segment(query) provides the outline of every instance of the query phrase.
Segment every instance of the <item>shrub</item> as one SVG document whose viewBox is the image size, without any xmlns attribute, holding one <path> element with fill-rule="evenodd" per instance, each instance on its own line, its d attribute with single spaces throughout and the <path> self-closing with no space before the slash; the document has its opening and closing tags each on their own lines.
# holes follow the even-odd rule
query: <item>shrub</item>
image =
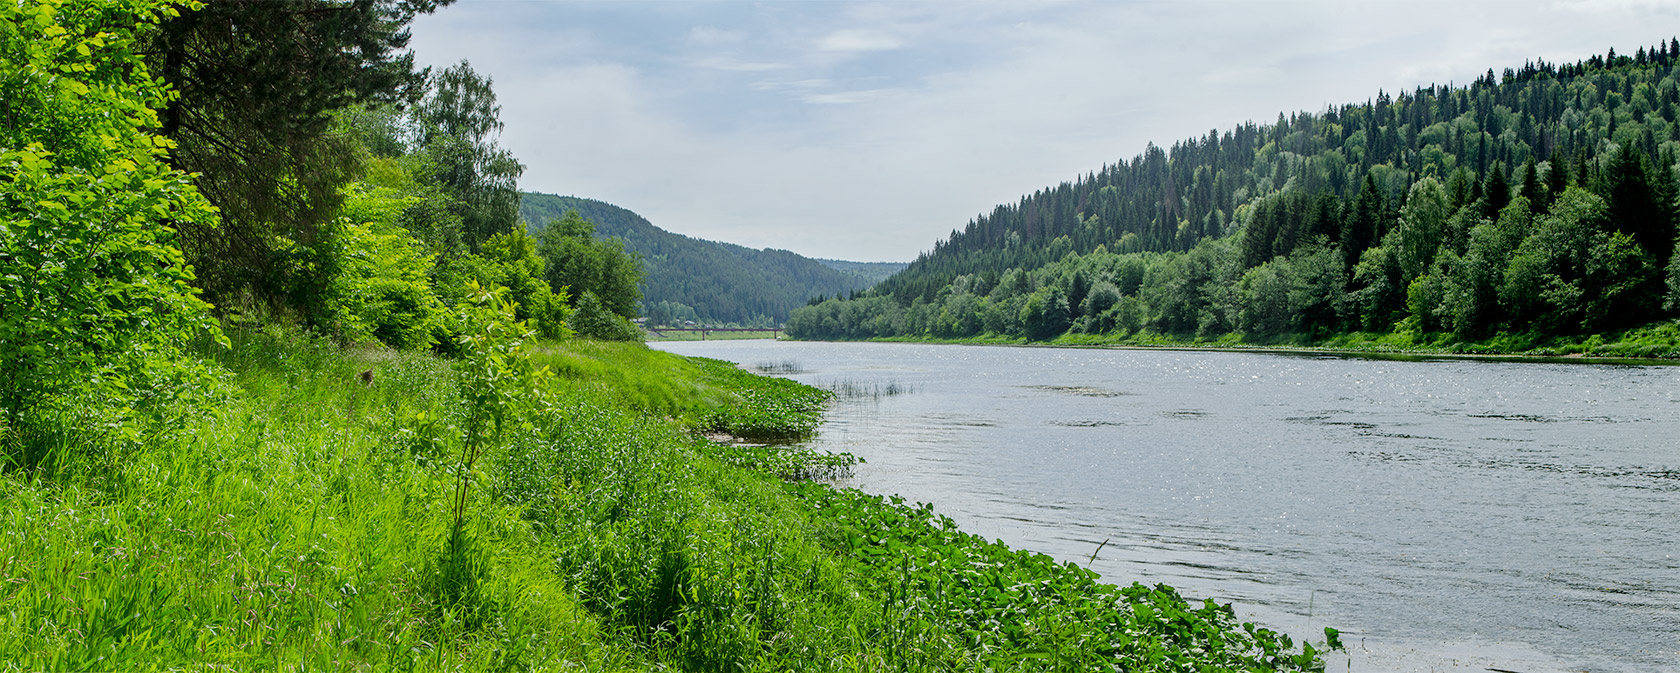
<svg viewBox="0 0 1680 673">
<path fill-rule="evenodd" d="M 399 349 L 425 348 L 433 344 L 438 325 L 445 320 L 443 309 L 432 290 L 428 274 L 433 258 L 421 251 L 421 243 L 396 222 L 406 208 L 417 200 L 384 188 L 355 188 L 347 192 L 343 216 L 338 220 L 324 248 L 326 259 L 321 271 L 331 274 L 326 293 L 326 318 L 344 338 L 352 342 L 379 341 Z"/>
<path fill-rule="evenodd" d="M 131 436 L 136 411 L 187 388 L 200 371 L 183 353 L 187 340 L 206 331 L 221 339 L 192 285 L 193 273 L 176 246 L 174 225 L 214 223 L 217 214 L 183 174 L 163 162 L 170 143 L 146 132 L 157 125 L 156 111 L 174 95 L 165 84 L 151 76 L 136 51 L 136 37 L 175 11 L 171 3 L 148 0 L 28 0 L 0 3 L 0 107 L 9 113 L 0 119 L 0 409 L 12 446 L 21 446 L 28 462 L 31 438 L 46 433 L 87 438 L 76 430 L 95 420 L 102 431 Z"/>
<path fill-rule="evenodd" d="M 537 252 L 536 241 L 520 228 L 513 231 L 492 236 L 485 244 L 483 256 L 492 262 L 495 277 L 487 280 L 508 288 L 510 299 L 514 302 L 517 319 L 528 321 L 538 334 L 546 338 L 557 339 L 572 335 L 566 323 L 571 315 L 565 286 L 555 293 L 544 276 L 545 260 Z"/>
<path fill-rule="evenodd" d="M 627 320 L 607 309 L 593 292 L 585 291 L 578 301 L 578 305 L 570 318 L 570 328 L 580 336 L 611 341 L 632 341 L 641 339 L 641 331 Z"/>
</svg>

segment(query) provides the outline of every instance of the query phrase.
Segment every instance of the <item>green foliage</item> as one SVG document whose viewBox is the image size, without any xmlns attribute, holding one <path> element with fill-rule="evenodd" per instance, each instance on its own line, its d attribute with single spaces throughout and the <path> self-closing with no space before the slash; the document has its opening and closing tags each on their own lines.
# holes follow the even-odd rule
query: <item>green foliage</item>
<svg viewBox="0 0 1680 673">
<path fill-rule="evenodd" d="M 395 193 L 389 188 L 370 188 L 358 185 L 349 188 L 340 219 L 323 247 L 324 258 L 316 271 L 328 276 L 324 319 L 343 338 L 351 342 L 379 341 L 399 349 L 428 348 L 448 321 L 444 309 L 433 292 L 428 275 L 434 258 L 420 251 L 418 241 L 396 223 L 403 213 L 420 199 Z"/>
<path fill-rule="evenodd" d="M 1630 235 L 1659 266 L 1666 266 L 1676 235 L 1677 204 L 1675 203 L 1674 176 L 1671 165 L 1656 171 L 1650 164 L 1651 156 L 1633 147 L 1624 147 L 1609 157 L 1604 168 L 1603 190 L 1607 211 L 1604 216 L 1617 230 Z"/>
<path fill-rule="evenodd" d="M 814 297 L 836 297 L 854 294 L 902 268 L 904 264 L 871 264 L 809 259 L 784 250 L 757 250 L 730 244 L 699 240 L 662 230 L 631 211 L 595 200 L 524 192 L 520 210 L 534 231 L 576 209 L 584 220 L 595 223 L 595 237 L 622 240 L 625 251 L 641 259 L 642 277 L 638 280 L 647 316 L 654 325 L 678 325 L 683 319 L 705 324 L 727 323 L 768 327 L 785 322 L 793 308 L 804 305 Z"/>
<path fill-rule="evenodd" d="M 646 302 L 646 315 L 649 325 L 656 326 L 683 326 L 689 323 L 700 324 L 701 318 L 693 307 L 681 303 L 664 300 Z"/>
<path fill-rule="evenodd" d="M 828 549 L 847 560 L 868 591 L 881 597 L 885 623 L 877 639 L 889 666 L 904 670 L 1002 670 L 1047 671 L 1100 670 L 1155 671 L 1191 670 L 1222 671 L 1319 670 L 1322 665 L 1313 646 L 1303 643 L 1299 651 L 1289 636 L 1237 621 L 1231 607 L 1208 601 L 1194 605 L 1166 585 L 1117 587 L 1100 583 L 1097 574 L 1070 563 L 1059 563 L 1050 557 L 1017 550 L 960 531 L 950 519 L 933 513 L 931 507 L 808 483 L 790 483 L 787 490 L 821 515 L 821 538 Z"/>
<path fill-rule="evenodd" d="M 407 22 L 449 0 L 296 0 L 288 2 L 219 1 L 195 5 L 194 10 L 173 15 L 146 34 L 145 52 L 150 70 L 179 89 L 180 95 L 165 106 L 154 129 L 179 145 L 170 158 L 174 166 L 194 175 L 197 186 L 224 216 L 218 226 L 189 222 L 181 223 L 183 248 L 200 273 L 198 283 L 217 302 L 247 291 L 296 309 L 312 320 L 322 308 L 324 277 L 284 275 L 303 268 L 288 261 L 298 249 L 313 251 L 324 242 L 338 216 L 342 187 L 355 177 L 354 154 L 343 135 L 332 132 L 331 112 L 355 104 L 391 103 L 410 99 L 424 79 L 407 51 Z"/>
<path fill-rule="evenodd" d="M 474 629 L 488 619 L 483 590 L 488 566 L 474 536 L 467 528 L 469 499 L 482 457 L 503 447 L 512 426 L 530 423 L 531 418 L 543 414 L 552 404 L 549 394 L 550 370 L 536 365 L 525 350 L 524 341 L 532 335 L 515 319 L 513 307 L 499 293 L 472 286 L 469 300 L 456 307 L 458 324 L 463 332 L 457 338 L 461 357 L 454 363 L 463 407 L 458 445 L 448 469 L 456 477 L 448 544 L 437 567 L 436 603 L 447 618 L 460 619 Z"/>
<path fill-rule="evenodd" d="M 163 413 L 159 404 L 206 381 L 183 350 L 187 341 L 204 332 L 220 338 L 191 282 L 195 276 L 175 246 L 175 225 L 215 226 L 216 213 L 184 175 L 165 164 L 169 144 L 145 133 L 157 124 L 155 110 L 173 95 L 138 58 L 136 36 L 177 11 L 171 2 L 29 2 L 0 4 L 0 148 L 0 430 L 0 448 L 5 458 L 34 464 L 51 436 L 73 443 L 97 444 L 100 439 L 137 440 L 136 415 Z"/>
<path fill-rule="evenodd" d="M 537 251 L 545 261 L 545 274 L 551 288 L 568 289 L 571 294 L 579 298 L 578 309 L 583 310 L 582 297 L 591 295 L 610 312 L 624 318 L 636 317 L 640 297 L 641 260 L 636 256 L 625 252 L 621 241 L 615 239 L 597 240 L 593 238 L 594 226 L 572 210 L 563 217 L 550 223 L 537 236 Z"/>
<path fill-rule="evenodd" d="M 462 225 L 451 196 L 427 177 L 434 170 L 428 157 L 423 154 L 409 154 L 389 157 L 372 155 L 372 147 L 363 147 L 370 155 L 362 158 L 363 175 L 360 181 L 364 187 L 387 189 L 404 196 L 408 201 L 396 221 L 422 244 L 425 250 L 440 260 L 465 255 L 465 245 L 462 240 Z"/>
<path fill-rule="evenodd" d="M 1434 312 L 1442 318 L 1444 326 L 1461 336 L 1476 337 L 1486 335 L 1502 320 L 1509 309 L 1508 300 L 1504 305 L 1500 294 L 1511 258 L 1532 227 L 1532 218 L 1526 198 L 1517 198 L 1510 204 L 1496 221 L 1477 219 L 1468 230 L 1466 252 L 1461 260 L 1449 255 L 1439 255 L 1437 267 L 1450 276 L 1444 278 L 1443 302 Z M 1475 205 L 1467 203 L 1453 219 L 1456 223 L 1469 223 Z M 1420 315 L 1416 311 L 1425 307 L 1416 306 L 1413 315 Z"/>
<path fill-rule="evenodd" d="M 696 359 L 709 379 L 718 382 L 734 391 L 735 399 L 714 409 L 697 424 L 702 430 L 721 432 L 749 440 L 789 440 L 810 437 L 821 421 L 824 406 L 834 396 L 830 393 L 785 379 L 757 376 L 740 369 L 732 363 L 716 360 Z"/>
<path fill-rule="evenodd" d="M 295 257 L 307 261 L 308 270 L 291 276 L 328 278 L 324 322 L 355 340 L 377 339 L 398 348 L 422 347 L 435 342 L 443 351 L 454 352 L 463 327 L 447 309 L 471 303 L 481 288 L 501 288 L 515 308 L 516 320 L 525 321 L 544 339 L 563 339 L 573 334 L 568 325 L 572 313 L 566 288 L 550 288 L 534 238 L 508 223 L 512 177 L 497 172 L 506 156 L 487 136 L 500 127 L 490 86 L 464 66 L 452 69 L 433 87 L 425 105 L 409 116 L 387 108 L 352 108 L 339 115 L 340 131 L 361 143 L 362 181 L 349 186 L 342 211 L 352 224 L 333 231 L 320 261 L 301 245 Z M 470 135 L 470 150 L 484 160 L 442 156 L 437 149 Z"/>
<path fill-rule="evenodd" d="M 1353 299 L 1359 306 L 1364 328 L 1369 331 L 1382 331 L 1387 329 L 1397 320 L 1406 300 L 1407 285 L 1403 284 L 1404 278 L 1398 254 L 1402 243 L 1397 232 L 1392 232 L 1383 240 L 1383 244 L 1366 248 L 1353 270 L 1353 283 L 1356 288 Z"/>
<path fill-rule="evenodd" d="M 1402 283 L 1407 285 L 1425 273 L 1435 259 L 1446 237 L 1445 232 L 1449 215 L 1446 190 L 1434 178 L 1426 177 L 1411 186 L 1406 204 L 1401 209 L 1395 232 L 1395 253 Z"/>
<path fill-rule="evenodd" d="M 1438 253 L 1434 264 L 1428 272 L 1415 279 L 1407 288 L 1406 303 L 1408 314 L 1409 328 L 1426 332 L 1442 331 L 1455 322 L 1448 293 L 1462 290 L 1455 283 L 1455 274 L 1464 264 L 1464 260 L 1450 250 Z"/>
<path fill-rule="evenodd" d="M 569 328 L 578 335 L 591 338 L 612 341 L 629 341 L 640 340 L 642 335 L 641 330 L 621 316 L 607 309 L 603 302 L 587 289 L 579 299 L 576 308 L 570 315 Z"/>
<path fill-rule="evenodd" d="M 802 445 L 760 444 L 712 441 L 708 438 L 699 445 L 702 453 L 725 464 L 789 480 L 834 479 L 850 476 L 852 468 L 862 460 L 847 453 L 819 452 Z"/>
<path fill-rule="evenodd" d="M 1030 339 L 1037 340 L 1049 339 L 1067 330 L 1071 322 L 1067 295 L 1058 287 L 1051 285 L 1034 292 L 1027 300 L 1021 314 L 1026 336 Z"/>
<path fill-rule="evenodd" d="M 1281 257 L 1246 272 L 1236 287 L 1235 299 L 1238 306 L 1238 328 L 1248 333 L 1259 335 L 1323 332 L 1338 326 L 1350 300 L 1341 290 L 1346 283 L 1338 251 L 1327 246 L 1298 247 L 1289 257 Z"/>
<path fill-rule="evenodd" d="M 461 222 L 460 237 L 468 249 L 476 252 L 493 236 L 515 232 L 519 221 L 517 181 L 524 168 L 509 151 L 497 145 L 496 138 L 502 128 L 491 78 L 477 74 L 466 61 L 445 69 L 431 81 L 427 95 L 414 110 L 413 119 L 417 134 L 416 149 L 426 157 L 427 177 L 450 196 L 449 209 Z"/>
<path fill-rule="evenodd" d="M 1267 262 L 1248 270 L 1239 281 L 1236 288 L 1241 306 L 1239 314 L 1239 327 L 1245 331 L 1272 334 L 1290 331 L 1290 323 L 1294 320 L 1289 308 L 1289 292 L 1294 283 L 1286 272 L 1287 264 L 1275 262 Z"/>
<path fill-rule="evenodd" d="M 1629 234 L 1607 231 L 1606 201 L 1584 190 L 1570 189 L 1560 196 L 1532 234 L 1525 238 L 1512 257 L 1500 295 L 1521 322 L 1531 322 L 1547 332 L 1597 331 L 1618 326 L 1631 315 L 1640 315 L 1654 303 L 1657 295 L 1642 286 L 1655 278 L 1648 258 Z"/>
<path fill-rule="evenodd" d="M 1666 270 L 1666 280 L 1667 292 L 1664 302 L 1664 309 L 1674 313 L 1680 313 L 1680 239 L 1676 240 L 1675 253 L 1671 255 L 1669 264 Z"/>
<path fill-rule="evenodd" d="M 511 232 L 493 235 L 484 245 L 483 257 L 489 262 L 493 277 L 485 280 L 507 288 L 509 299 L 515 302 L 516 315 L 519 320 L 529 321 L 538 334 L 549 339 L 565 338 L 574 332 L 568 325 L 574 310 L 567 305 L 568 290 L 565 286 L 553 291 L 546 280 L 544 271 L 545 261 L 537 252 L 535 240 L 523 231 L 517 229 Z"/>
</svg>

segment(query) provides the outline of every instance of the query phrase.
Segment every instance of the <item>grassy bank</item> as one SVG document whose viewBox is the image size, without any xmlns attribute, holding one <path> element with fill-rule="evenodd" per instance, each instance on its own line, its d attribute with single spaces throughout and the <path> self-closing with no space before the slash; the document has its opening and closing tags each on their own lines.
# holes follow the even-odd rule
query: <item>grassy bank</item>
<svg viewBox="0 0 1680 673">
<path fill-rule="evenodd" d="M 992 335 L 950 339 L 897 337 L 877 341 L 995 345 L 1111 346 L 1226 349 L 1231 350 L 1267 349 L 1359 354 L 1490 356 L 1624 360 L 1680 360 L 1680 321 L 1663 321 L 1621 331 L 1593 335 L 1545 336 L 1534 334 L 1501 334 L 1478 340 L 1458 339 L 1447 333 L 1357 332 L 1322 337 L 1300 334 L 1263 337 L 1232 332 L 1213 336 L 1176 335 L 1145 331 L 1128 334 L 1064 334 L 1050 341 L 1032 342 L 1023 338 Z"/>
<path fill-rule="evenodd" d="M 1236 623 L 1228 607 L 1191 604 L 1165 588 L 1107 586 L 1086 570 L 970 536 L 923 508 L 787 477 L 846 469 L 846 458 L 707 440 L 705 430 L 746 438 L 783 439 L 811 433 L 827 395 L 787 381 L 755 377 L 724 363 L 656 353 L 641 345 L 573 341 L 538 348 L 529 356 L 553 374 L 536 390 L 490 389 L 519 402 L 493 433 L 480 433 L 484 378 L 469 367 L 426 354 L 341 349 L 291 332 L 236 333 L 231 349 L 207 348 L 202 355 L 225 371 L 220 391 L 171 426 L 127 444 L 99 445 L 67 438 L 46 460 L 12 461 L 0 480 L 0 670 L 272 669 L 443 670 L 1291 670 L 1316 666 L 1314 652 L 1278 635 Z M 476 437 L 484 439 L 482 460 L 464 460 Z"/>
</svg>

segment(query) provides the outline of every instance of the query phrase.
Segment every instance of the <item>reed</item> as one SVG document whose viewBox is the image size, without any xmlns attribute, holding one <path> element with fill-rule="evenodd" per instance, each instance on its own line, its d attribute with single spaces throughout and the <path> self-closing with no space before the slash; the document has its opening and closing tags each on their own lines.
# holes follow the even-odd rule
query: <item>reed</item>
<svg viewBox="0 0 1680 673">
<path fill-rule="evenodd" d="M 832 393 L 839 399 L 852 400 L 875 400 L 915 392 L 914 386 L 893 381 L 860 381 L 849 379 L 840 379 L 822 384 L 822 388 Z"/>
</svg>

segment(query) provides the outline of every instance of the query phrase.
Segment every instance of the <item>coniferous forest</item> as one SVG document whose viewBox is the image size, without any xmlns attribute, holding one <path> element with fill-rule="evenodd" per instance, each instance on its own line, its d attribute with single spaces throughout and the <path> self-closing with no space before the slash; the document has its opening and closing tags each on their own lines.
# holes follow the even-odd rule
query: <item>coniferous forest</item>
<svg viewBox="0 0 1680 673">
<path fill-rule="evenodd" d="M 892 337 L 1166 341 L 1207 339 L 1308 343 L 1359 333 L 1415 345 L 1498 341 L 1529 344 L 1551 337 L 1577 337 L 1649 325 L 1680 313 L 1680 262 L 1676 262 L 1677 164 L 1680 160 L 1680 42 L 1668 41 L 1563 65 L 1537 61 L 1481 76 L 1467 86 L 1431 86 L 1311 113 L 1280 114 L 1272 124 L 1247 123 L 1144 152 L 978 216 L 899 273 L 854 300 L 822 300 L 793 313 L 789 334 L 816 339 Z"/>
<path fill-rule="evenodd" d="M 778 249 L 757 250 L 737 245 L 695 239 L 661 229 L 634 212 L 596 200 L 527 192 L 521 194 L 520 211 L 533 234 L 539 236 L 548 223 L 574 211 L 596 225 L 595 236 L 622 241 L 623 250 L 640 258 L 642 273 L 642 313 L 652 325 L 676 325 L 688 320 L 704 324 L 726 323 L 765 328 L 784 322 L 792 309 L 804 305 L 811 296 L 840 296 L 865 289 L 878 281 L 852 272 L 846 268 L 870 269 L 868 264 L 852 262 L 823 262 Z"/>
</svg>

